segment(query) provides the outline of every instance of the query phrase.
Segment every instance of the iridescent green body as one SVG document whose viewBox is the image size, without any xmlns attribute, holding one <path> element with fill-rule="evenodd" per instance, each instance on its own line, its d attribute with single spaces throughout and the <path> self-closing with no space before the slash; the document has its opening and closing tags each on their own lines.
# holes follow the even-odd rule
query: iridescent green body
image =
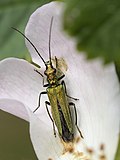
<svg viewBox="0 0 120 160">
<path fill-rule="evenodd" d="M 60 106 L 65 120 L 70 133 L 74 134 L 73 133 L 73 126 L 72 122 L 71 115 L 68 102 L 67 99 L 64 88 L 62 84 L 60 84 L 55 87 L 48 87 L 47 90 L 47 95 L 48 95 L 51 107 L 51 110 L 53 118 L 57 127 L 58 131 L 60 135 L 63 135 L 62 125 L 63 125 L 61 121 L 59 112 L 58 105 Z"/>
<path fill-rule="evenodd" d="M 64 76 L 63 72 L 61 76 L 57 74 L 58 72 L 57 67 L 56 70 L 53 66 L 51 61 L 48 61 L 44 64 L 46 65 L 46 69 L 44 73 L 47 77 L 47 80 L 48 84 L 44 85 L 45 87 L 48 86 L 48 89 L 47 87 L 46 92 L 47 96 L 48 94 L 49 102 L 46 102 L 46 108 L 48 104 L 51 106 L 51 111 L 52 115 L 51 120 L 53 117 L 53 129 L 54 127 L 54 121 L 58 130 L 59 135 L 61 136 L 64 141 L 72 141 L 74 137 L 73 130 L 73 126 L 71 114 L 68 101 L 67 98 L 67 94 L 65 89 L 65 85 L 64 81 L 60 82 L 60 81 L 65 75 Z M 51 115 L 48 112 L 49 116 Z M 56 58 L 56 62 L 57 64 L 57 60 Z M 38 106 L 40 105 L 39 103 Z M 55 133 L 55 128 L 54 131 Z"/>
</svg>

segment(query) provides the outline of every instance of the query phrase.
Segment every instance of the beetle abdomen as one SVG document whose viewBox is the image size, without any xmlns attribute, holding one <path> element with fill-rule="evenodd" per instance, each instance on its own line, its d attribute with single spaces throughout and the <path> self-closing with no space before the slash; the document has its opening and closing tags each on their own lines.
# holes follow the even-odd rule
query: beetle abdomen
<svg viewBox="0 0 120 160">
<path fill-rule="evenodd" d="M 66 142 L 72 141 L 74 137 L 74 134 L 69 131 L 68 127 L 63 114 L 60 106 L 59 105 L 58 103 L 58 107 L 60 118 L 62 129 L 62 136 L 61 134 L 62 139 Z"/>
</svg>

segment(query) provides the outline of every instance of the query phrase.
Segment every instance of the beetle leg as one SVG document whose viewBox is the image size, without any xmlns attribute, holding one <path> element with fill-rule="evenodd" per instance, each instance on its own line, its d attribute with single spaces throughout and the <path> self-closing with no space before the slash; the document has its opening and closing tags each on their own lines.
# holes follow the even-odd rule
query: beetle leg
<svg viewBox="0 0 120 160">
<path fill-rule="evenodd" d="M 43 87 L 48 87 L 50 85 L 48 84 L 44 84 L 44 79 L 43 82 Z"/>
<path fill-rule="evenodd" d="M 40 77 L 44 77 L 43 78 L 45 77 L 41 74 L 43 73 L 41 73 L 36 69 L 33 70 L 42 76 Z"/>
<path fill-rule="evenodd" d="M 64 73 L 63 75 L 58 78 L 58 82 L 59 81 L 65 77 Z"/>
<path fill-rule="evenodd" d="M 47 111 L 50 118 L 53 124 L 54 137 L 55 136 L 56 138 L 56 134 L 54 121 L 49 112 L 49 110 L 47 106 L 48 104 L 50 107 L 50 103 L 47 101 L 45 101 Z"/>
<path fill-rule="evenodd" d="M 34 69 L 34 71 L 36 71 L 40 76 L 41 74 L 41 76 L 43 79 L 43 87 L 48 87 L 50 85 L 48 84 L 44 84 L 44 77 L 38 70 Z"/>
<path fill-rule="evenodd" d="M 64 85 L 65 91 L 67 97 L 72 99 L 75 100 L 79 100 L 79 99 L 69 96 L 67 93 L 66 85 L 64 81 L 62 81 L 61 84 Z"/>
<path fill-rule="evenodd" d="M 39 96 L 38 106 L 33 112 L 33 113 L 40 107 L 40 103 L 41 95 L 44 94 L 48 94 L 46 93 L 48 92 L 44 91 L 40 93 Z"/>
<path fill-rule="evenodd" d="M 75 117 L 75 124 L 77 129 L 80 134 L 81 138 L 84 138 L 81 131 L 80 130 L 77 124 L 77 113 L 75 105 L 73 102 L 70 102 L 69 105 L 72 105 L 74 107 Z"/>
</svg>

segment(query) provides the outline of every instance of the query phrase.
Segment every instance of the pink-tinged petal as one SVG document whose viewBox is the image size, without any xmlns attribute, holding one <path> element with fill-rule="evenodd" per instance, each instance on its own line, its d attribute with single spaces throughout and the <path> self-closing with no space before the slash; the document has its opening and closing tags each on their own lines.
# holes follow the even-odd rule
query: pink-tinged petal
<svg viewBox="0 0 120 160">
<path fill-rule="evenodd" d="M 84 57 L 77 52 L 75 48 L 74 41 L 69 38 L 63 33 L 62 28 L 61 20 L 63 7 L 64 4 L 59 2 L 53 2 L 43 6 L 35 11 L 31 16 L 27 25 L 25 33 L 28 37 L 34 44 L 37 48 L 42 56 L 47 60 L 49 60 L 48 55 L 48 42 L 50 24 L 52 16 L 54 18 L 53 22 L 51 43 L 52 57 L 57 56 L 57 58 L 62 58 L 64 59 L 68 69 L 65 73 L 66 76 L 64 80 L 65 80 L 68 93 L 71 96 L 79 98 L 79 102 L 74 102 L 76 105 L 78 116 L 78 125 L 83 133 L 85 146 L 93 149 L 95 154 L 98 155 L 100 146 L 103 145 L 105 146 L 105 154 L 109 160 L 113 160 L 116 151 L 119 133 L 120 111 L 120 97 L 119 84 L 113 63 L 107 66 L 103 66 L 102 61 L 98 60 L 90 61 L 86 61 Z M 30 44 L 26 42 L 28 48 L 32 57 L 33 61 L 43 66 L 44 65 L 33 48 Z M 78 143 L 78 149 L 82 149 L 81 148 Z"/>
</svg>

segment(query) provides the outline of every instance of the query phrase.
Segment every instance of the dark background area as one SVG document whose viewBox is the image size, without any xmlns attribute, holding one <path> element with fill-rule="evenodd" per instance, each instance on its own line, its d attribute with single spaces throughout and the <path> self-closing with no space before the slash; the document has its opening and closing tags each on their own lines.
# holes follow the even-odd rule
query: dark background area
<svg viewBox="0 0 120 160">
<path fill-rule="evenodd" d="M 10 114 L 0 110 L 0 160 L 37 160 L 37 158 L 34 152 L 34 150 L 32 146 L 32 144 L 30 140 L 29 133 L 29 123 L 25 121 Z"/>
</svg>

